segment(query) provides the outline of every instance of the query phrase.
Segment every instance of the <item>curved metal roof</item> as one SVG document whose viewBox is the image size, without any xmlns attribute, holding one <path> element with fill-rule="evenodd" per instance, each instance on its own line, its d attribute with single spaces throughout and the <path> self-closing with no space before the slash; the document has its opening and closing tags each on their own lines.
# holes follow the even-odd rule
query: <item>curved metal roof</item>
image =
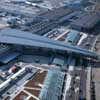
<svg viewBox="0 0 100 100">
<path fill-rule="evenodd" d="M 93 52 L 80 48 L 76 46 L 72 46 L 64 43 L 62 43 L 58 41 L 52 40 L 48 38 L 44 38 L 46 37 L 36 35 L 29 32 L 24 32 L 19 30 L 13 29 L 4 29 L 6 30 L 1 30 L 0 33 L 0 41 L 1 43 L 14 44 L 28 46 L 32 46 L 39 47 L 48 48 L 55 49 L 59 50 L 72 52 L 78 54 L 89 57 L 94 58 L 99 58 L 99 55 Z"/>
</svg>

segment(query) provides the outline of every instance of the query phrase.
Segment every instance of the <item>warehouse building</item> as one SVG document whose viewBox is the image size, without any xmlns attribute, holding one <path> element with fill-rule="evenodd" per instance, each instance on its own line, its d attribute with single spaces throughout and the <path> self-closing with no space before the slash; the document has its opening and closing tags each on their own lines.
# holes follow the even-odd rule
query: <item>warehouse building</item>
<svg viewBox="0 0 100 100">
<path fill-rule="evenodd" d="M 83 8 L 82 4 L 82 0 L 75 0 L 75 2 L 74 0 L 72 4 L 72 0 L 69 4 L 67 4 L 68 7 L 76 10 L 80 10 L 81 8 L 82 6 Z"/>
<path fill-rule="evenodd" d="M 6 45 L 0 44 L 0 65 L 6 64 L 13 60 L 14 59 L 15 59 L 21 54 L 19 52 L 15 52 L 11 50 L 10 46 Z"/>
<path fill-rule="evenodd" d="M 11 61 L 17 58 L 20 54 L 21 53 L 16 52 L 12 52 L 14 51 L 10 52 L 9 51 L 7 52 L 4 54 L 3 53 L 1 57 L 0 55 L 0 65 L 9 63 Z"/>
<path fill-rule="evenodd" d="M 90 14 L 84 14 L 82 15 L 77 19 L 71 23 L 71 27 L 74 29 L 76 29 L 82 31 L 89 31 L 94 28 L 95 28 L 95 27 L 100 20 L 100 16 L 98 14 L 92 13 L 93 14 L 88 13 Z"/>
<path fill-rule="evenodd" d="M 56 20 L 60 19 L 60 18 L 65 16 L 71 14 L 73 11 L 69 9 L 66 7 L 59 7 L 61 8 L 56 8 L 52 10 L 48 10 L 48 11 L 39 15 L 40 16 L 47 19 L 52 20 Z"/>
<path fill-rule="evenodd" d="M 55 28 L 59 26 L 60 22 L 61 24 L 63 20 L 63 22 L 68 19 L 69 19 L 70 16 L 72 16 L 73 11 L 65 7 L 59 7 L 61 8 L 57 8 L 50 10 L 46 11 L 42 13 L 41 13 L 38 15 L 36 17 L 36 14 L 34 18 L 31 23 L 30 21 L 26 22 L 26 23 L 24 27 L 24 31 L 25 30 L 32 32 L 34 34 L 43 35 Z M 13 27 L 18 26 L 20 25 L 19 24 L 17 25 L 18 24 L 14 21 L 10 21 L 11 25 L 10 23 L 10 26 L 15 26 Z M 19 26 L 22 27 L 23 28 L 21 25 Z"/>
</svg>

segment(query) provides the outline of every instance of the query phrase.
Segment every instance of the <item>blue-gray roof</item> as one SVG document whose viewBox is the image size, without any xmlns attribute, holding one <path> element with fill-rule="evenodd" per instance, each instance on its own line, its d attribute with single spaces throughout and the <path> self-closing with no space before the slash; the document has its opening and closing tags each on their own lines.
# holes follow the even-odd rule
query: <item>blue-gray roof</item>
<svg viewBox="0 0 100 100">
<path fill-rule="evenodd" d="M 94 27 L 100 20 L 100 18 L 98 14 L 92 13 L 93 14 L 88 13 L 87 14 L 83 14 L 83 16 L 81 16 L 77 19 L 71 23 L 71 24 L 73 28 L 73 24 L 74 25 L 78 27 L 79 26 L 80 27 L 89 29 Z"/>
<path fill-rule="evenodd" d="M 57 70 L 49 70 L 44 82 L 44 85 L 39 96 L 40 100 L 60 100 L 62 93 L 62 91 L 64 79 L 65 74 Z"/>
<path fill-rule="evenodd" d="M 71 30 L 68 34 L 66 39 L 66 43 L 67 42 L 71 41 L 72 43 L 77 42 L 78 39 L 79 41 L 80 36 L 80 32 L 75 30 Z"/>
<path fill-rule="evenodd" d="M 20 53 L 13 52 L 9 52 L 9 53 L 4 55 L 0 57 L 0 62 L 4 64 L 5 64 L 14 59 L 20 55 Z"/>
<path fill-rule="evenodd" d="M 76 54 L 82 55 L 94 58 L 98 58 L 99 56 L 97 54 L 87 50 L 80 48 L 76 46 L 72 46 L 65 43 L 62 43 L 58 41 L 52 40 L 48 38 L 44 38 L 46 37 L 36 35 L 29 32 L 24 32 L 19 30 L 13 29 L 4 29 L 6 30 L 1 30 L 0 33 L 0 43 L 13 44 L 28 46 L 40 47 L 53 49 L 58 50 L 64 51 L 68 51 L 72 53 L 72 52 Z"/>
</svg>

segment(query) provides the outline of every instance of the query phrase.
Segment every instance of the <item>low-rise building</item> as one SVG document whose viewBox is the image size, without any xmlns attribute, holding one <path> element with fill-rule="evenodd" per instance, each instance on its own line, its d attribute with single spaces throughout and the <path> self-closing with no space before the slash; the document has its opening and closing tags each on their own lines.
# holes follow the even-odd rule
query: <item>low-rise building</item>
<svg viewBox="0 0 100 100">
<path fill-rule="evenodd" d="M 87 13 L 89 14 L 84 14 L 77 19 L 71 23 L 71 27 L 74 29 L 80 30 L 83 31 L 87 31 L 88 30 L 93 29 L 100 20 L 100 16 L 98 14 L 94 13 Z"/>
<path fill-rule="evenodd" d="M 77 44 L 78 40 L 79 42 L 80 36 L 80 32 L 75 30 L 71 30 L 68 34 L 66 39 L 65 42 L 66 42 L 73 45 Z"/>
</svg>

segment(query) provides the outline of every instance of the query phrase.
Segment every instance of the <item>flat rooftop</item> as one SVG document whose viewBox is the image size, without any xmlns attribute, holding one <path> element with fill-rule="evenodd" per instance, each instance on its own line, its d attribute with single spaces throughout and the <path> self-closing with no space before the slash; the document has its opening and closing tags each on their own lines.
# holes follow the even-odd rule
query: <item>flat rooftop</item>
<svg viewBox="0 0 100 100">
<path fill-rule="evenodd" d="M 99 20 L 100 22 L 100 18 L 97 14 L 93 13 L 92 14 L 88 13 L 89 14 L 84 14 L 80 17 L 71 23 L 72 26 L 74 26 L 74 25 L 78 27 L 78 26 L 83 28 L 90 29 L 94 27 L 98 22 Z"/>
<path fill-rule="evenodd" d="M 47 12 L 43 13 L 42 12 L 39 16 L 46 18 L 50 20 L 53 20 L 64 16 L 69 14 L 73 12 L 73 11 L 65 7 L 59 7 L 61 8 L 56 8 L 52 10 L 48 10 Z"/>
</svg>

